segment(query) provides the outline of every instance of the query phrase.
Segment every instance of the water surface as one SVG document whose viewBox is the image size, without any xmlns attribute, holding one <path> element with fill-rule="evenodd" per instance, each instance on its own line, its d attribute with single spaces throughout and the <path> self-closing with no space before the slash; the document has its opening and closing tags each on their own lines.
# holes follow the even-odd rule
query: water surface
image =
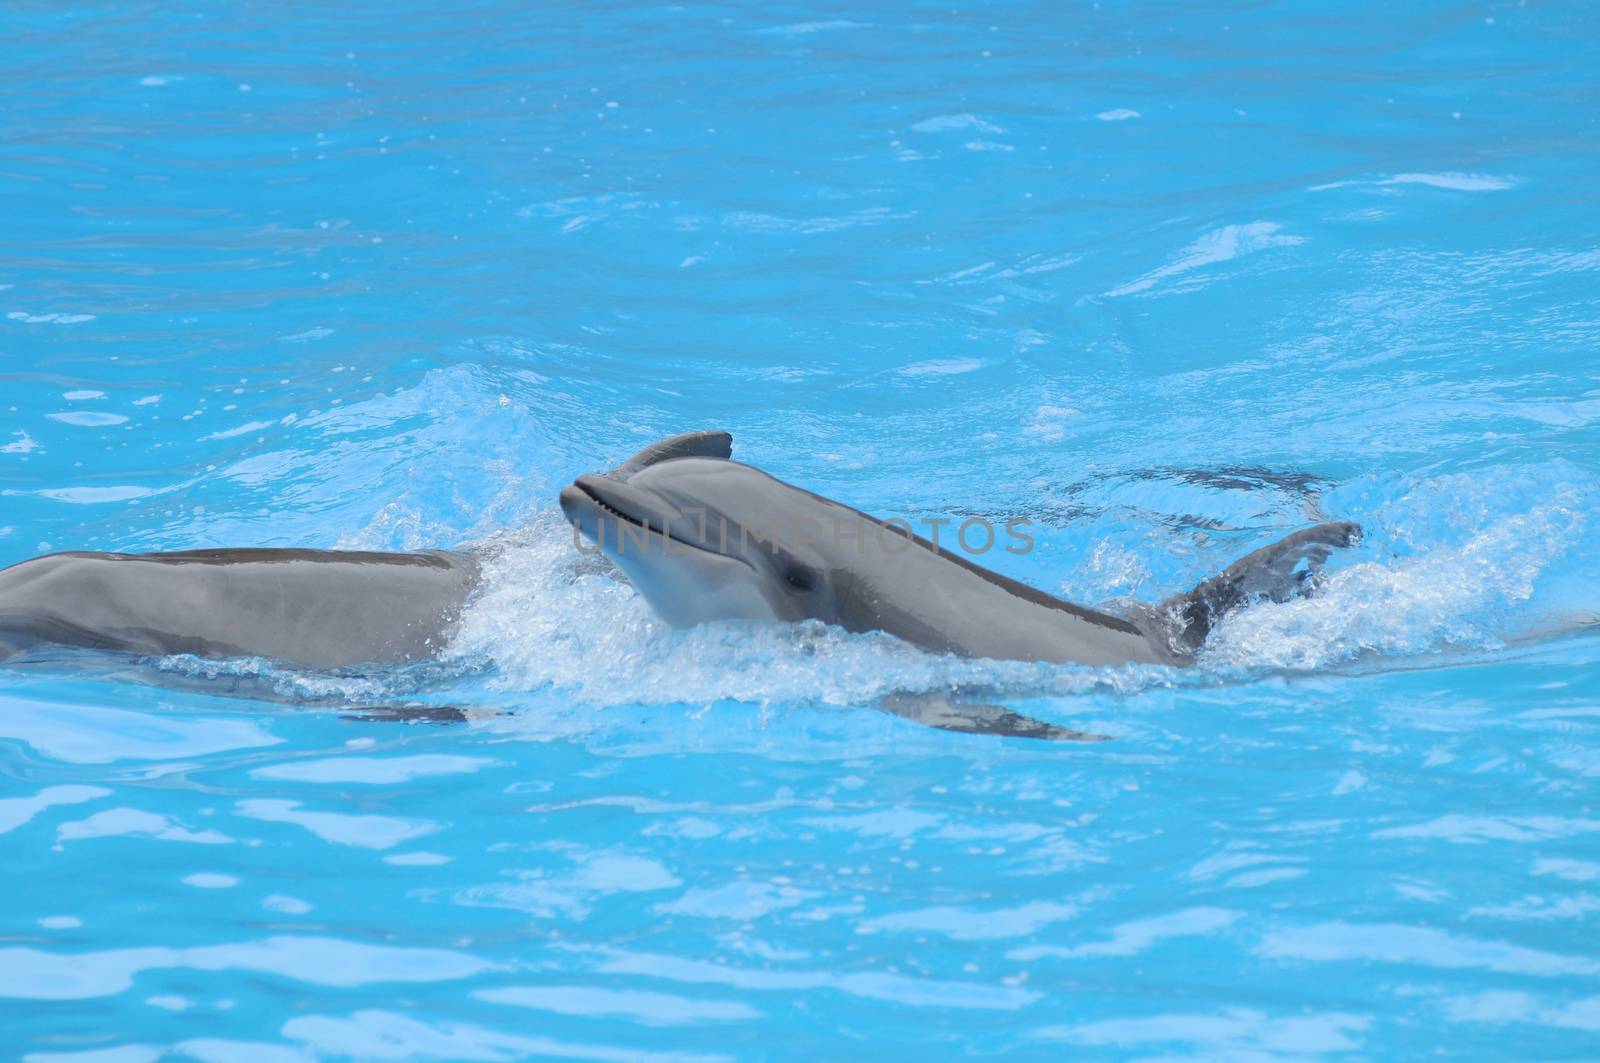
<svg viewBox="0 0 1600 1063">
<path fill-rule="evenodd" d="M 10 60 L 0 68 L 0 563 L 54 550 L 264 545 L 403 549 L 491 543 L 499 557 L 447 660 L 435 666 L 346 677 L 176 659 L 124 678 L 39 668 L 0 674 L 0 1021 L 14 1052 L 36 1060 L 856 1058 L 894 1044 L 930 1057 L 1251 1058 L 1584 1057 L 1600 1028 L 1600 642 L 1592 561 L 1600 544 L 1600 228 L 1593 9 L 1583 3 L 943 5 L 513 5 L 11 4 L 0 17 Z M 1357 519 L 1368 532 L 1315 601 L 1249 609 L 1222 627 L 1197 670 L 1083 669 L 956 661 L 825 628 L 665 630 L 626 586 L 574 552 L 553 504 L 558 486 L 664 435 L 702 426 L 732 430 L 738 457 L 870 512 L 1034 521 L 1036 549 L 985 560 L 1032 585 L 1091 603 L 1167 596 L 1314 519 Z M 987 740 L 926 730 L 870 709 L 879 693 L 986 683 L 1035 716 L 1118 737 L 1090 746 Z M 474 719 L 444 726 L 359 719 L 292 699 L 462 705 Z"/>
</svg>

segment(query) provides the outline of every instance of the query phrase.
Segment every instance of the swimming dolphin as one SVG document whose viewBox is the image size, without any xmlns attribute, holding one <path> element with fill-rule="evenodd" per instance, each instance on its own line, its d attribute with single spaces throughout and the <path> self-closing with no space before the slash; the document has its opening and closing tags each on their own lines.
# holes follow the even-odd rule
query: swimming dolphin
<svg viewBox="0 0 1600 1063">
<path fill-rule="evenodd" d="M 1309 590 L 1313 574 L 1333 548 L 1351 545 L 1359 536 L 1359 526 L 1346 522 L 1321 523 L 1252 553 L 1193 590 L 1155 605 L 1136 605 L 1120 615 L 1066 601 L 986 569 L 903 528 L 778 480 L 759 469 L 731 460 L 733 438 L 726 432 L 698 432 L 674 437 L 647 448 L 608 474 L 582 476 L 559 493 L 560 508 L 583 536 L 597 544 L 661 616 L 678 627 L 719 619 L 818 620 L 856 632 L 885 631 L 928 650 L 975 657 L 1097 665 L 1136 663 L 1191 664 L 1217 618 L 1251 599 L 1283 600 Z"/>
<path fill-rule="evenodd" d="M 154 656 L 190 654 L 205 658 L 263 657 L 312 668 L 335 668 L 409 661 L 435 656 L 446 645 L 461 611 L 478 580 L 478 564 L 470 554 L 445 552 L 391 553 L 295 549 L 214 549 L 147 554 L 67 552 L 38 557 L 0 570 L 0 661 L 14 660 L 64 647 Z"/>
</svg>

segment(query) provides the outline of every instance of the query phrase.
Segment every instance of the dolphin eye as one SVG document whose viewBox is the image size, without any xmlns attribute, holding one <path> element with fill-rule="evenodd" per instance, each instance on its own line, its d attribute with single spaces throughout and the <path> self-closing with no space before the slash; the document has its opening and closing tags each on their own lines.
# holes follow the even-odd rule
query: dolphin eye
<svg viewBox="0 0 1600 1063">
<path fill-rule="evenodd" d="M 785 581 L 790 588 L 798 592 L 811 592 L 815 586 L 815 574 L 809 569 L 796 566 L 788 569 L 785 574 Z"/>
</svg>

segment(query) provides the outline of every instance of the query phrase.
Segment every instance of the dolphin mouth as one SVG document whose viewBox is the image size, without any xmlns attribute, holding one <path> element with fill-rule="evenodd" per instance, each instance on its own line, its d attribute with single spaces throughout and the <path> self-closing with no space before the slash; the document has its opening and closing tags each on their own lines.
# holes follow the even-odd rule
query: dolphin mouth
<svg viewBox="0 0 1600 1063">
<path fill-rule="evenodd" d="M 608 477 L 586 474 L 560 493 L 559 502 L 570 521 L 581 524 L 573 510 L 585 505 L 628 526 L 643 530 L 646 540 L 652 535 L 661 537 L 665 550 L 667 541 L 687 549 L 710 554 L 749 565 L 745 559 L 672 534 L 672 519 L 648 511 L 645 499 L 640 492 Z M 603 524 L 597 519 L 595 537 L 602 550 L 606 548 Z M 628 509 L 645 510 L 644 516 L 636 515 Z M 620 527 L 617 540 L 621 541 Z"/>
</svg>

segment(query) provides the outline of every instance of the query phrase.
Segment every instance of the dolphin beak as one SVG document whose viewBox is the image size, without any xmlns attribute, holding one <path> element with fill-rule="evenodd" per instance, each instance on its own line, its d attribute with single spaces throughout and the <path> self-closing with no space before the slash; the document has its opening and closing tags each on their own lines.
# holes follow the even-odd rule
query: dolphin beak
<svg viewBox="0 0 1600 1063">
<path fill-rule="evenodd" d="M 589 474 L 582 476 L 559 493 L 559 504 L 568 521 L 577 527 L 583 536 L 605 548 L 609 539 L 616 542 L 620 551 L 624 535 L 636 534 L 624 529 L 643 529 L 643 537 L 636 549 L 648 548 L 652 534 L 665 538 L 676 514 L 657 501 L 652 495 L 606 476 Z"/>
<path fill-rule="evenodd" d="M 582 534 L 591 540 L 597 542 L 601 540 L 600 522 L 602 511 L 595 501 L 576 486 L 572 485 L 562 489 L 559 495 L 558 500 L 561 510 L 569 522 L 577 527 Z"/>
<path fill-rule="evenodd" d="M 618 518 L 637 525 L 644 525 L 659 531 L 664 530 L 671 515 L 663 511 L 661 505 L 652 496 L 621 481 L 605 476 L 589 474 L 579 477 L 568 491 L 575 489 L 583 494 L 590 503 Z"/>
<path fill-rule="evenodd" d="M 576 522 L 579 516 L 597 508 L 592 499 L 575 485 L 571 485 L 562 489 L 558 498 L 560 507 L 569 520 Z"/>
</svg>

